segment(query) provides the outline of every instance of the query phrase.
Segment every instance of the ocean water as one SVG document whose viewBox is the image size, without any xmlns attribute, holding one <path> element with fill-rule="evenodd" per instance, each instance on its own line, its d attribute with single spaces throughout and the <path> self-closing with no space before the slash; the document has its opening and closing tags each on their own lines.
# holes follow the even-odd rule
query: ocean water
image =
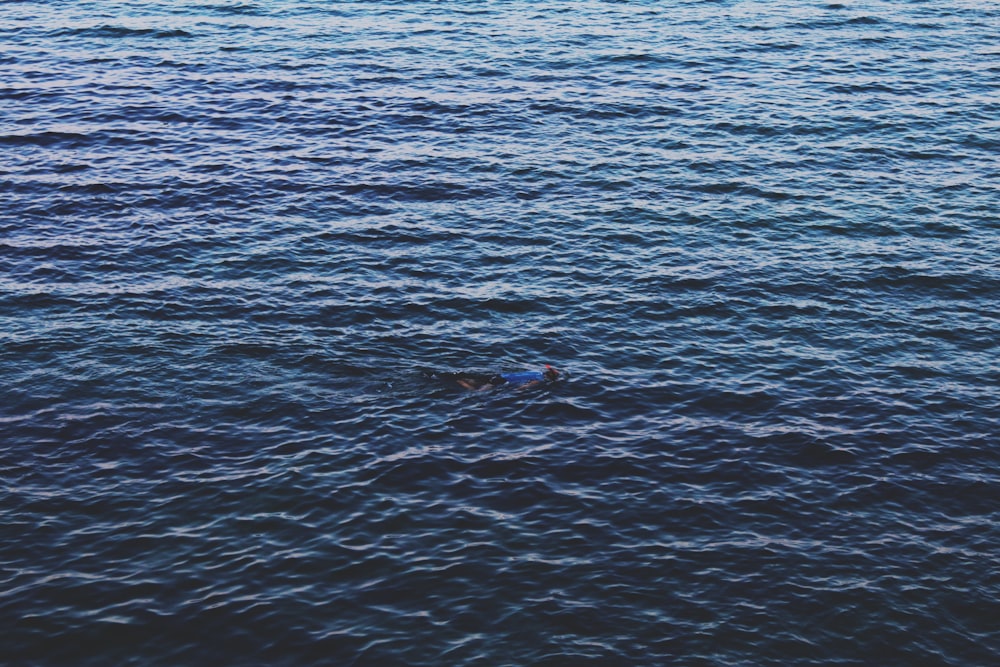
<svg viewBox="0 0 1000 667">
<path fill-rule="evenodd" d="M 406 2 L 64 0 L 0 2 L 0 662 L 6 665 L 533 666 L 995 665 L 1000 653 L 1000 212 L 1000 6 L 984 1 L 756 2 L 466 1 Z M 551 386 L 469 392 L 432 373 L 534 369 L 548 362 L 565 371 Z"/>
</svg>

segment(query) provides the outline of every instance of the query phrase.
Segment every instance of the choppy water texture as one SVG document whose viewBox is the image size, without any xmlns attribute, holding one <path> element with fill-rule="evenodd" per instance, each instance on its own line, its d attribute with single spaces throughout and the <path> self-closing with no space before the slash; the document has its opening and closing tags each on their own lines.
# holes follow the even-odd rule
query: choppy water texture
<svg viewBox="0 0 1000 667">
<path fill-rule="evenodd" d="M 773 2 L 121 2 L 0 3 L 0 466 L 0 661 L 13 665 L 956 665 L 993 665 L 1000 648 L 998 389 L 1000 10 L 994 2 Z M 554 387 L 469 393 L 423 372 L 535 368 L 547 361 L 570 373 Z"/>
</svg>

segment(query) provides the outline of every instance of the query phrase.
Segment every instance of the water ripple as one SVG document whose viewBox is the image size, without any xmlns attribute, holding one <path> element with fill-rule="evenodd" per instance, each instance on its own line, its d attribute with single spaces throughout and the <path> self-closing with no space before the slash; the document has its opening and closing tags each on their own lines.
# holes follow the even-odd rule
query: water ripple
<svg viewBox="0 0 1000 667">
<path fill-rule="evenodd" d="M 381 3 L 233 2 L 133 3 L 73 0 L 52 8 L 3 3 L 0 243 L 0 459 L 6 487 L 0 510 L 0 614 L 3 654 L 18 664 L 674 665 L 900 664 L 985 665 L 995 662 L 998 431 L 996 143 L 996 9 L 980 3 L 672 3 Z M 518 370 L 549 362 L 566 372 L 547 387 L 467 392 L 439 372 Z"/>
</svg>

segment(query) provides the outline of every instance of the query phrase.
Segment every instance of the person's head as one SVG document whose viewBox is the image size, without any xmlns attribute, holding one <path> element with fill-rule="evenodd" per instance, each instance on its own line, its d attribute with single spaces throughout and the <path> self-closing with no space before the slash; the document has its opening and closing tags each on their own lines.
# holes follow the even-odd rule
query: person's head
<svg viewBox="0 0 1000 667">
<path fill-rule="evenodd" d="M 559 377 L 560 373 L 557 369 L 547 364 L 545 366 L 546 370 L 542 373 L 547 381 L 555 381 Z"/>
</svg>

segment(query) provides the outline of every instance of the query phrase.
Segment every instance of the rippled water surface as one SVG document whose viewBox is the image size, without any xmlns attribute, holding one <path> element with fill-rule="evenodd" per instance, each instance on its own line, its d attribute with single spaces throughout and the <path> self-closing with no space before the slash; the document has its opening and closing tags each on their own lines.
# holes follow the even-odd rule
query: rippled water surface
<svg viewBox="0 0 1000 667">
<path fill-rule="evenodd" d="M 1000 428 L 997 295 L 1000 291 L 1000 9 L 992 2 L 554 2 L 126 2 L 0 3 L 0 527 L 0 662 L 13 665 L 956 665 L 993 665 L 1000 650 Z M 567 372 L 547 387 L 468 392 L 431 372 L 519 370 L 550 363 Z"/>
</svg>

